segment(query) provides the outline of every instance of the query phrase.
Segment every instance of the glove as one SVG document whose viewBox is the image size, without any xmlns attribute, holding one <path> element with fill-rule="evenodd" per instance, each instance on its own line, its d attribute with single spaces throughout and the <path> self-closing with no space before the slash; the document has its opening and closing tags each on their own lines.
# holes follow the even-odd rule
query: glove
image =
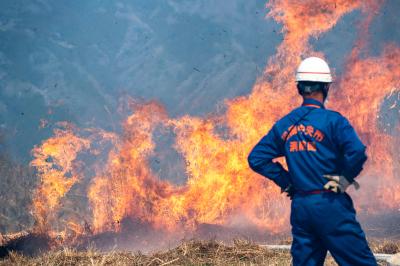
<svg viewBox="0 0 400 266">
<path fill-rule="evenodd" d="M 344 193 L 350 185 L 354 185 L 354 186 L 357 191 L 360 187 L 360 186 L 357 181 L 353 181 L 353 183 L 350 183 L 344 176 L 340 175 L 323 175 L 325 178 L 329 180 L 324 186 L 324 189 L 334 191 L 332 192 L 339 193 Z"/>
<path fill-rule="evenodd" d="M 290 198 L 290 200 L 292 200 L 295 193 L 295 189 L 290 183 L 287 188 L 286 186 L 286 189 L 282 190 L 282 193 L 286 193 L 288 195 L 286 196 Z"/>
</svg>

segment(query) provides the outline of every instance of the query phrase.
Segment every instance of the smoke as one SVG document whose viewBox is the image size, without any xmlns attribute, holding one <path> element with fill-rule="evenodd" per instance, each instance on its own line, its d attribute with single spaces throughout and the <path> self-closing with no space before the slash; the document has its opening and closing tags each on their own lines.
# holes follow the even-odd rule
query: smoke
<svg viewBox="0 0 400 266">
<path fill-rule="evenodd" d="M 0 101 L 7 111 L 1 113 L 0 122 L 11 152 L 20 160 L 30 161 L 30 151 L 34 145 L 49 137 L 55 124 L 60 121 L 68 121 L 84 127 L 93 126 L 110 130 L 124 118 L 117 113 L 120 98 L 129 95 L 137 99 L 161 101 L 171 116 L 179 116 L 183 113 L 198 115 L 205 115 L 214 109 L 216 105 L 225 99 L 248 93 L 257 77 L 264 67 L 266 58 L 273 53 L 280 36 L 273 31 L 277 24 L 264 21 L 265 11 L 263 2 L 236 0 L 216 6 L 215 1 L 203 1 L 193 6 L 177 1 L 155 1 L 147 3 L 140 1 L 120 1 L 116 3 L 57 3 L 50 1 L 32 1 L 28 4 L 18 0 L 1 2 L 0 36 L 3 44 L 0 48 L 0 82 L 1 86 Z M 47 128 L 39 129 L 40 119 L 48 121 Z"/>
</svg>

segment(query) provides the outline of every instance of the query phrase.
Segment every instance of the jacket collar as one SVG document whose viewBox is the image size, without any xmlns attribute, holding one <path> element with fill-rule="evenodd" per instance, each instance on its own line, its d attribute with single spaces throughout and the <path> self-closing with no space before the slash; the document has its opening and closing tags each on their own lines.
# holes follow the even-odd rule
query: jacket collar
<svg viewBox="0 0 400 266">
<path fill-rule="evenodd" d="M 317 100 L 310 98 L 306 98 L 308 99 L 304 99 L 302 106 L 307 106 L 312 107 L 325 109 L 324 104 L 320 102 Z"/>
</svg>

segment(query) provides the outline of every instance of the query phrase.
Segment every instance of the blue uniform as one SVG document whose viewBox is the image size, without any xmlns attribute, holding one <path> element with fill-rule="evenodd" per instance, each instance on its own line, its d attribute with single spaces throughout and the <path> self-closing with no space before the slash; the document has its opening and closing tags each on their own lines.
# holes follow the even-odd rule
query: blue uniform
<svg viewBox="0 0 400 266">
<path fill-rule="evenodd" d="M 365 152 L 366 147 L 362 143 L 347 119 L 337 112 L 325 109 L 322 103 L 313 99 L 305 99 L 302 106 L 295 109 L 277 122 L 252 150 L 248 158 L 249 165 L 256 172 L 270 179 L 284 190 L 290 185 L 295 192 L 292 202 L 291 221 L 293 238 L 292 253 L 294 265 L 323 265 L 328 249 L 339 265 L 377 265 L 374 257 L 368 246 L 365 236 L 357 220 L 352 201 L 348 194 L 324 193 L 323 186 L 329 181 L 322 175 L 343 175 L 351 182 L 360 173 L 367 158 Z M 274 158 L 285 156 L 289 171 L 285 170 L 278 162 L 273 162 Z"/>
</svg>

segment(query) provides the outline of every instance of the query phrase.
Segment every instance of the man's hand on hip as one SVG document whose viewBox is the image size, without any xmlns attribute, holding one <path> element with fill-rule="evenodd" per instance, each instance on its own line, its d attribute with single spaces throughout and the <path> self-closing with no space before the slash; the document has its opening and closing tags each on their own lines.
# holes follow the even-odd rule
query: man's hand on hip
<svg viewBox="0 0 400 266">
<path fill-rule="evenodd" d="M 330 190 L 336 193 L 344 193 L 350 185 L 354 184 L 355 188 L 358 189 L 359 189 L 360 185 L 355 181 L 352 183 L 349 182 L 344 176 L 340 175 L 323 175 L 325 178 L 329 180 L 324 186 L 324 189 Z"/>
</svg>

